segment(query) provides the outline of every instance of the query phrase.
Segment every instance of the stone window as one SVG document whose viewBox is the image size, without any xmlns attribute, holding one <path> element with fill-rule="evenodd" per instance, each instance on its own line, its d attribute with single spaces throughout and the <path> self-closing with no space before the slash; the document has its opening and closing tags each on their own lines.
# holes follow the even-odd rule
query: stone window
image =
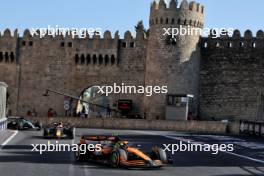
<svg viewBox="0 0 264 176">
<path fill-rule="evenodd" d="M 22 41 L 22 46 L 26 46 L 26 41 Z"/>
<path fill-rule="evenodd" d="M 103 61 L 103 57 L 100 53 L 99 58 L 99 65 L 102 65 Z"/>
<path fill-rule="evenodd" d="M 96 55 L 93 55 L 93 64 L 95 65 L 97 63 L 97 59 Z"/>
<path fill-rule="evenodd" d="M 167 17 L 166 19 L 166 24 L 170 23 L 169 22 L 169 19 Z"/>
<path fill-rule="evenodd" d="M 3 52 L 0 52 L 0 62 L 4 61 L 3 60 Z"/>
<path fill-rule="evenodd" d="M 14 54 L 12 51 L 10 55 L 11 62 L 14 62 L 15 59 Z"/>
<path fill-rule="evenodd" d="M 105 55 L 105 64 L 106 66 L 109 62 L 109 56 L 107 55 Z"/>
<path fill-rule="evenodd" d="M 130 42 L 130 48 L 134 48 L 135 46 L 135 42 Z"/>
<path fill-rule="evenodd" d="M 30 41 L 29 43 L 29 47 L 30 45 L 32 48 L 33 44 L 33 41 Z"/>
<path fill-rule="evenodd" d="M 127 43 L 125 42 L 123 42 L 122 45 L 123 48 L 126 48 L 127 47 Z"/>
<path fill-rule="evenodd" d="M 184 25 L 187 25 L 187 20 L 185 18 L 184 23 Z"/>
<path fill-rule="evenodd" d="M 240 42 L 239 45 L 240 47 L 244 47 L 244 42 Z"/>
<path fill-rule="evenodd" d="M 158 24 L 158 18 L 156 18 L 156 24 Z"/>
<path fill-rule="evenodd" d="M 233 46 L 232 42 L 228 42 L 228 47 L 230 48 L 234 47 Z"/>
<path fill-rule="evenodd" d="M 89 53 L 86 57 L 86 64 L 89 65 L 91 61 L 91 57 Z"/>
<path fill-rule="evenodd" d="M 79 58 L 78 54 L 75 54 L 75 64 L 79 64 Z"/>
<path fill-rule="evenodd" d="M 220 43 L 218 42 L 216 42 L 215 44 L 215 48 L 216 46 L 217 48 L 220 47 Z"/>
<path fill-rule="evenodd" d="M 177 40 L 174 36 L 173 38 L 172 35 L 168 35 L 165 40 L 166 44 L 169 45 L 173 45 L 173 46 L 177 44 Z"/>
<path fill-rule="evenodd" d="M 179 25 L 181 23 L 181 19 L 179 17 L 178 22 Z"/>
<path fill-rule="evenodd" d="M 254 41 L 252 44 L 252 48 L 256 48 L 256 43 Z"/>
<path fill-rule="evenodd" d="M 83 65 L 85 62 L 85 57 L 83 53 L 81 56 L 81 64 Z"/>
<path fill-rule="evenodd" d="M 5 62 L 9 62 L 9 57 L 8 52 L 5 52 Z"/>
<path fill-rule="evenodd" d="M 72 42 L 69 42 L 68 45 L 68 47 L 72 47 Z"/>
<path fill-rule="evenodd" d="M 189 23 L 189 25 L 192 25 L 192 20 L 190 20 Z"/>
<path fill-rule="evenodd" d="M 64 47 L 65 45 L 64 41 L 63 43 L 62 41 L 60 44 L 61 47 Z"/>
<path fill-rule="evenodd" d="M 172 24 L 176 23 L 175 22 L 175 19 L 173 17 L 171 23 Z"/>
<path fill-rule="evenodd" d="M 111 65 L 114 65 L 115 63 L 115 56 L 113 55 L 111 55 Z"/>
</svg>

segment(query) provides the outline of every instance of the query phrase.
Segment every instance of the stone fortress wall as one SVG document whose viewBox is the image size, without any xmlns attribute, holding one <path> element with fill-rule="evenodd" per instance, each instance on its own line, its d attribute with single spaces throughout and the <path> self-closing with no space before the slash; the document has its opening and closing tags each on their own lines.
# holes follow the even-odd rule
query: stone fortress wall
<svg viewBox="0 0 264 176">
<path fill-rule="evenodd" d="M 48 35 L 41 39 L 39 36 L 31 36 L 29 30 L 25 31 L 23 36 L 19 37 L 17 33 L 12 34 L 8 28 L 0 39 L 0 78 L 9 85 L 9 100 L 10 108 L 15 115 L 16 113 L 25 115 L 27 111 L 35 108 L 39 115 L 46 115 L 49 107 L 55 109 L 60 115 L 64 115 L 63 103 L 64 97 L 54 95 L 47 97 L 42 96 L 47 88 L 56 90 L 76 96 L 80 96 L 83 90 L 93 85 L 109 85 L 125 83 L 128 85 L 144 86 L 144 77 L 146 50 L 147 41 L 143 32 L 138 32 L 135 38 L 131 36 L 131 32 L 127 31 L 123 39 L 119 38 L 118 31 L 113 38 L 109 31 L 105 32 L 103 38 L 99 36 L 87 37 L 86 39 L 59 36 L 53 37 Z M 142 95 L 113 95 L 113 101 L 124 98 L 131 99 L 135 102 L 135 112 L 139 112 L 142 105 Z"/>
<path fill-rule="evenodd" d="M 201 78 L 200 85 L 200 115 L 205 118 L 216 117 L 223 118 L 228 117 L 240 119 L 249 119 L 254 120 L 263 109 L 261 110 L 263 103 L 260 99 L 263 94 L 264 82 L 263 83 L 264 73 L 264 53 L 263 49 L 264 45 L 264 34 L 262 30 L 257 32 L 255 37 L 250 30 L 246 30 L 242 37 L 240 30 L 235 30 L 233 36 L 223 35 L 217 38 L 212 38 L 212 36 L 201 39 L 202 57 L 200 74 Z"/>
<path fill-rule="evenodd" d="M 191 28 L 203 28 L 204 22 L 204 7 L 201 5 L 194 2 L 188 4 L 187 0 L 183 0 L 179 6 L 176 1 L 172 0 L 168 7 L 164 0 L 160 0 L 158 4 L 154 1 L 151 7 L 150 20 L 150 30 L 149 34 L 147 55 L 146 62 L 146 77 L 145 79 L 146 85 L 158 85 L 162 86 L 164 85 L 168 86 L 168 91 L 168 95 L 161 94 L 150 97 L 145 97 L 145 101 L 146 111 L 149 117 L 154 118 L 164 119 L 165 113 L 167 96 L 169 95 L 190 94 L 194 95 L 194 107 L 193 111 L 196 115 L 198 112 L 198 101 L 199 79 L 199 68 L 201 55 L 200 54 L 199 42 L 200 36 L 198 35 L 177 35 L 175 43 L 167 43 L 169 35 L 164 35 L 164 28 L 180 28 L 180 26 L 184 28 L 190 27 Z"/>
<path fill-rule="evenodd" d="M 8 104 L 13 114 L 25 115 L 27 111 L 35 108 L 40 116 L 45 116 L 50 107 L 56 110 L 60 116 L 64 115 L 63 103 L 64 97 L 54 95 L 47 97 L 42 96 L 45 89 L 49 88 L 67 93 L 78 97 L 83 90 L 92 85 L 113 85 L 113 83 L 140 86 L 149 85 L 168 86 L 168 94 L 194 94 L 195 113 L 202 118 L 223 117 L 248 118 L 255 118 L 259 103 L 257 100 L 263 86 L 261 79 L 264 73 L 263 66 L 263 32 L 258 32 L 257 37 L 253 37 L 251 32 L 247 31 L 243 38 L 237 30 L 233 37 L 223 36 L 219 38 L 192 36 L 179 36 L 175 45 L 167 44 L 162 32 L 162 28 L 167 27 L 179 28 L 179 26 L 203 29 L 204 23 L 205 9 L 201 4 L 184 0 L 179 5 L 176 0 L 172 0 L 168 5 L 164 0 L 153 2 L 151 6 L 149 23 L 150 23 L 149 37 L 147 39 L 143 31 L 138 31 L 134 38 L 128 30 L 121 39 L 117 31 L 113 36 L 108 30 L 101 37 L 97 35 L 77 38 L 59 36 L 53 37 L 48 35 L 43 38 L 36 36 L 31 36 L 29 30 L 25 30 L 22 36 L 18 35 L 17 30 L 13 33 L 7 28 L 0 37 L 0 80 L 8 84 Z M 166 95 L 157 95 L 150 97 L 145 97 L 139 94 L 117 94 L 112 96 L 114 102 L 119 99 L 132 99 L 134 103 L 134 112 L 142 115 L 146 112 L 148 120 L 158 118 L 164 119 L 166 102 Z"/>
</svg>

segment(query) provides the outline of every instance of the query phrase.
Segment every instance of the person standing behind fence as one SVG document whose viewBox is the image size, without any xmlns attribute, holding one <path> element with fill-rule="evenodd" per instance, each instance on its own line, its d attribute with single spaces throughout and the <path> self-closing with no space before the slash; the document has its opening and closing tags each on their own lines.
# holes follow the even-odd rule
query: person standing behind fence
<svg viewBox="0 0 264 176">
<path fill-rule="evenodd" d="M 109 104 L 107 106 L 107 117 L 111 118 L 111 111 L 112 111 Z"/>
</svg>

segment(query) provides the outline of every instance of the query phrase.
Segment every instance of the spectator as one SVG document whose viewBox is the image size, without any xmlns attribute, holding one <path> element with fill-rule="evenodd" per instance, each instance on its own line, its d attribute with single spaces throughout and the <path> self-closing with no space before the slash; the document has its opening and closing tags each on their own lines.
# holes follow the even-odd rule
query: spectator
<svg viewBox="0 0 264 176">
<path fill-rule="evenodd" d="M 58 115 L 56 111 L 54 110 L 51 112 L 53 113 L 53 117 L 57 117 Z"/>
<path fill-rule="evenodd" d="M 48 114 L 48 118 L 54 117 L 53 116 L 53 109 L 51 108 L 49 108 L 48 112 L 47 116 Z"/>
<path fill-rule="evenodd" d="M 37 113 L 35 109 L 36 108 L 33 108 L 32 113 L 32 117 L 37 117 Z"/>
<path fill-rule="evenodd" d="M 27 111 L 27 117 L 32 117 L 32 113 L 29 109 L 29 111 Z"/>
<path fill-rule="evenodd" d="M 82 108 L 81 115 L 80 113 L 81 118 L 85 118 L 86 112 L 84 104 Z"/>
<path fill-rule="evenodd" d="M 107 106 L 107 117 L 111 118 L 111 109 L 109 103 Z"/>
</svg>

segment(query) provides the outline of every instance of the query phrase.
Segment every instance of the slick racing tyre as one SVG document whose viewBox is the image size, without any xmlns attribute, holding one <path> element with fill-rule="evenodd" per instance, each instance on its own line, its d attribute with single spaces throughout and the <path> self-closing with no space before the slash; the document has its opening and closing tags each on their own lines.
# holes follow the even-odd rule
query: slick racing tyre
<svg viewBox="0 0 264 176">
<path fill-rule="evenodd" d="M 119 166 L 120 160 L 120 156 L 118 151 L 114 151 L 111 155 L 110 157 L 110 161 L 109 161 L 111 166 L 114 167 L 114 168 Z"/>
<path fill-rule="evenodd" d="M 79 149 L 80 144 L 79 146 L 78 144 L 78 151 L 75 152 L 75 160 L 79 162 L 85 161 L 88 160 L 88 154 L 87 153 L 85 154 L 81 154 L 81 153 Z"/>
<path fill-rule="evenodd" d="M 156 160 L 156 159 L 161 161 L 163 164 L 167 164 L 168 162 L 168 158 L 166 153 L 163 149 L 156 147 L 155 146 L 151 154 L 151 159 Z"/>
<path fill-rule="evenodd" d="M 127 161 L 128 156 L 127 155 L 127 151 L 123 149 L 118 149 L 118 150 L 113 152 L 111 155 L 110 160 L 110 164 L 112 167 L 116 167 L 120 166 L 120 163 L 126 161 Z"/>
</svg>

